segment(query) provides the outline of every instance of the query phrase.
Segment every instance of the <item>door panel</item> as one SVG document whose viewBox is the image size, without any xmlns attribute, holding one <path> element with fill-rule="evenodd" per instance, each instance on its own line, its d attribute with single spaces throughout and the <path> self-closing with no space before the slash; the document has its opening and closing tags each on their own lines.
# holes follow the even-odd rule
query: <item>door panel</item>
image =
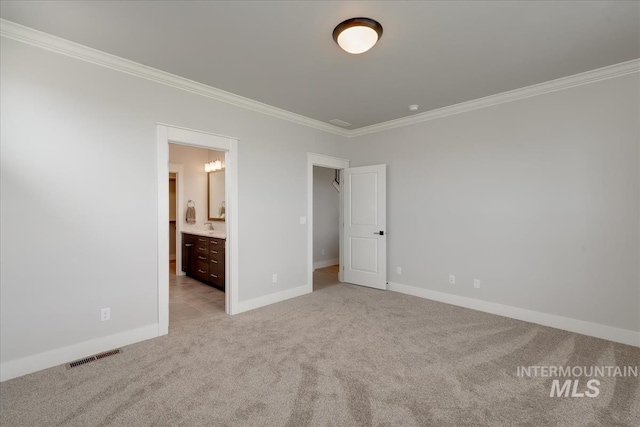
<svg viewBox="0 0 640 427">
<path fill-rule="evenodd" d="M 352 175 L 350 180 L 351 186 L 351 225 L 369 225 L 377 226 L 378 221 L 377 218 L 377 174 L 368 173 L 360 175 Z"/>
<path fill-rule="evenodd" d="M 344 281 L 347 282 L 379 289 L 386 289 L 386 165 L 375 165 L 363 167 L 343 169 L 344 200 L 343 204 L 344 232 Z"/>
<path fill-rule="evenodd" d="M 367 238 L 351 237 L 351 270 L 372 273 L 377 273 L 377 249 L 378 243 L 376 239 Z"/>
</svg>

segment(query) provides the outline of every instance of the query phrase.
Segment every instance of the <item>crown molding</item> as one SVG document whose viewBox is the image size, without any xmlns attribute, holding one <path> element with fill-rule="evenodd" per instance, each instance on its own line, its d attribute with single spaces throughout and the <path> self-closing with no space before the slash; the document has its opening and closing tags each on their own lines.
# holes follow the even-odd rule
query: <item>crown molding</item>
<svg viewBox="0 0 640 427">
<path fill-rule="evenodd" d="M 122 72 L 250 110 L 344 137 L 352 138 L 427 121 L 518 100 L 625 75 L 640 72 L 640 59 L 633 60 L 509 91 L 417 114 L 352 130 L 345 129 L 228 92 L 107 53 L 0 18 L 0 36 L 18 41 L 90 63 Z"/>
<path fill-rule="evenodd" d="M 335 126 L 228 92 L 213 87 L 113 55 L 37 30 L 0 18 L 0 36 L 21 42 L 100 66 L 129 74 L 162 84 L 210 98 L 233 105 L 316 129 L 322 131 L 347 137 L 349 131 Z"/>
<path fill-rule="evenodd" d="M 410 116 L 355 129 L 349 132 L 349 137 L 356 137 L 414 124 L 466 112 L 535 96 L 566 89 L 603 80 L 640 72 L 640 59 L 633 60 L 581 73 L 517 89 L 441 108 Z"/>
</svg>

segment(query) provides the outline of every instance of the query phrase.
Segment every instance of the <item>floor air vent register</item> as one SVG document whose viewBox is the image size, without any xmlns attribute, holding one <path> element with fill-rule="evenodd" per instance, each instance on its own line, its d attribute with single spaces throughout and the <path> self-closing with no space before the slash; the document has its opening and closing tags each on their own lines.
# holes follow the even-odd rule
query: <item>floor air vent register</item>
<svg viewBox="0 0 640 427">
<path fill-rule="evenodd" d="M 96 361 L 111 356 L 122 353 L 122 349 L 116 349 L 94 355 L 89 357 L 74 361 L 67 364 L 68 369 L 84 365 L 88 363 Z"/>
</svg>

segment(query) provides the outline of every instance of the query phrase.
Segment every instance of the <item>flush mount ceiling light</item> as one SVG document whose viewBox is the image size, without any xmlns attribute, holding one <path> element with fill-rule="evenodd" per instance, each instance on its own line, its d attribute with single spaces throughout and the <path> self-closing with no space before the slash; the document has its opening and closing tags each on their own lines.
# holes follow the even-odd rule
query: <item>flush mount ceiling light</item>
<svg viewBox="0 0 640 427">
<path fill-rule="evenodd" d="M 346 20 L 337 25 L 333 32 L 333 38 L 340 47 L 347 52 L 353 54 L 358 54 L 366 52 L 375 45 L 382 35 L 383 31 L 382 26 L 375 20 L 368 18 L 359 17 Z"/>
</svg>

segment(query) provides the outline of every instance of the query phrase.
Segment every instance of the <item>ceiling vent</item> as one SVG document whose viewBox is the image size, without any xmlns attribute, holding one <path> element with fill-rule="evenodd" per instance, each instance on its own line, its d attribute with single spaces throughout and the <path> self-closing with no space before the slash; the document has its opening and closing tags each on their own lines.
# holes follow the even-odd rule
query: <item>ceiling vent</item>
<svg viewBox="0 0 640 427">
<path fill-rule="evenodd" d="M 335 125 L 343 127 L 347 127 L 352 126 L 352 124 L 338 119 L 333 119 L 329 121 L 329 122 Z"/>
</svg>

